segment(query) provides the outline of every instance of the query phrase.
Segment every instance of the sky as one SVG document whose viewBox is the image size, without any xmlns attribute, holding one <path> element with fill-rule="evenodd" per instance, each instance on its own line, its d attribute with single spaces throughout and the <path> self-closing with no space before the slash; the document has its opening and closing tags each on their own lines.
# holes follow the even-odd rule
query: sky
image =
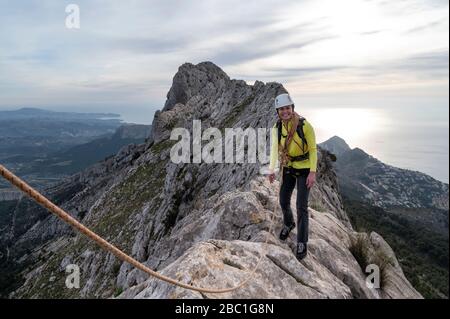
<svg viewBox="0 0 450 319">
<path fill-rule="evenodd" d="M 300 113 L 310 119 L 315 127 L 318 141 L 323 141 L 333 135 L 340 135 L 353 147 L 359 147 L 390 164 L 422 171 L 448 183 L 448 149 L 449 7 L 448 0 L 366 0 L 321 0 L 195 1 L 137 1 L 86 0 L 80 1 L 12 1 L 0 0 L 0 110 L 15 109 L 22 107 L 39 107 L 52 110 L 90 112 L 117 112 L 128 122 L 151 123 L 155 111 L 162 108 L 174 74 L 182 63 L 211 61 L 218 65 L 232 78 L 243 79 L 252 84 L 255 80 L 281 82 L 292 96 Z M 80 11 L 80 29 L 67 28 L 65 23 L 68 15 L 65 10 L 68 4 L 76 4 Z"/>
</svg>

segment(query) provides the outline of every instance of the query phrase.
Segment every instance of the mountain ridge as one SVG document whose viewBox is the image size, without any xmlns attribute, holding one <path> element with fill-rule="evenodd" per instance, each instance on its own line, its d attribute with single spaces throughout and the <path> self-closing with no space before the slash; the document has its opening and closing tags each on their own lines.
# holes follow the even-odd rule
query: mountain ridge
<svg viewBox="0 0 450 319">
<path fill-rule="evenodd" d="M 336 169 L 340 176 L 341 186 L 346 189 L 344 191 L 349 198 L 358 199 L 363 198 L 376 206 L 385 208 L 395 206 L 399 206 L 411 208 L 436 208 L 445 210 L 449 210 L 448 197 L 448 184 L 442 182 L 424 173 L 417 171 L 395 167 L 384 163 L 357 147 L 339 153 L 336 163 Z M 333 145 L 337 139 L 331 138 L 319 145 L 331 152 L 340 146 Z"/>
<path fill-rule="evenodd" d="M 232 285 L 245 277 L 263 251 L 269 251 L 263 257 L 263 264 L 250 284 L 237 291 L 221 295 L 198 294 L 163 283 L 147 276 L 103 251 L 52 216 L 41 219 L 18 238 L 10 238 L 9 250 L 14 252 L 10 257 L 19 263 L 26 261 L 29 266 L 21 272 L 24 282 L 8 294 L 11 298 L 35 297 L 104 298 L 316 298 L 422 298 L 406 279 L 393 251 L 375 231 L 369 234 L 355 232 L 344 210 L 329 152 L 320 148 L 316 183 L 310 194 L 311 231 L 310 254 L 300 263 L 292 252 L 295 241 L 295 230 L 285 244 L 279 241 L 276 234 L 281 224 L 281 215 L 274 216 L 276 229 L 269 233 L 271 218 L 277 205 L 277 181 L 273 186 L 259 172 L 262 164 L 243 163 L 234 165 L 201 163 L 176 164 L 170 161 L 170 148 L 176 142 L 169 139 L 173 127 L 186 127 L 192 132 L 192 119 L 202 119 L 202 127 L 271 127 L 276 118 L 272 105 L 275 96 L 286 91 L 282 85 L 274 82 L 265 83 L 258 81 L 252 86 L 241 80 L 232 80 L 218 67 L 210 62 L 183 64 L 175 75 L 163 109 L 155 113 L 150 136 L 145 143 L 124 148 L 117 154 L 69 178 L 64 182 L 46 191 L 51 198 L 82 222 L 150 267 L 179 280 L 201 286 Z M 84 276 L 79 291 L 64 288 L 65 266 L 76 263 Z M 383 279 L 381 289 L 370 289 L 366 284 L 365 266 L 374 263 L 379 265 Z M 29 211 L 25 210 L 16 212 L 26 216 Z M 265 244 L 266 235 L 270 240 Z"/>
</svg>

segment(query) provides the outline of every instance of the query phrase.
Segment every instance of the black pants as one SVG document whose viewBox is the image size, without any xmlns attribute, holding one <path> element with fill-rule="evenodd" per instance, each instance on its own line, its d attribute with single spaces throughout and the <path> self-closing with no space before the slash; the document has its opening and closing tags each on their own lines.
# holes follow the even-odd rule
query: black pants
<svg viewBox="0 0 450 319">
<path fill-rule="evenodd" d="M 306 180 L 309 173 L 309 168 L 303 169 L 285 168 L 283 170 L 283 182 L 280 191 L 280 203 L 283 213 L 284 225 L 290 226 L 294 223 L 292 210 L 291 209 L 291 197 L 296 184 L 297 184 L 297 197 L 296 201 L 297 217 L 297 242 L 308 243 L 308 228 L 309 224 L 308 207 L 308 202 L 309 190 L 306 185 Z"/>
</svg>

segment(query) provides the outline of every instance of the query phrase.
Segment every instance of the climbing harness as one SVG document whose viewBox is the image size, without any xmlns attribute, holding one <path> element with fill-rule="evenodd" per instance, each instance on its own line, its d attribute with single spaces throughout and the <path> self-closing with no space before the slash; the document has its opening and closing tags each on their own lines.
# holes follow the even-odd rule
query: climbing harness
<svg viewBox="0 0 450 319">
<path fill-rule="evenodd" d="M 296 161 L 303 161 L 309 159 L 309 152 L 305 152 L 305 146 L 307 145 L 307 141 L 304 134 L 303 127 L 306 119 L 294 112 L 294 121 L 291 128 L 291 131 L 289 132 L 286 125 L 279 119 L 276 124 L 278 136 L 279 152 L 280 157 L 285 161 L 284 165 L 289 161 L 293 162 Z M 292 156 L 288 155 L 288 147 L 292 140 L 303 150 L 303 154 L 298 156 Z M 297 133 L 302 142 L 301 146 L 297 143 L 293 137 L 295 131 Z M 285 126 L 288 135 L 282 134 L 282 126 Z M 283 148 L 281 142 L 281 137 L 285 137 L 285 143 Z M 289 135 L 292 138 L 288 139 Z"/>
<path fill-rule="evenodd" d="M 171 284 L 187 289 L 203 293 L 227 293 L 239 289 L 248 283 L 253 277 L 261 262 L 267 248 L 268 239 L 272 231 L 273 221 L 273 216 L 277 214 L 278 205 L 276 205 L 275 211 L 270 220 L 270 224 L 264 245 L 264 253 L 262 253 L 256 265 L 246 279 L 235 286 L 230 288 L 217 289 L 198 287 L 184 283 L 163 275 L 151 269 L 127 254 L 95 233 L 75 219 L 62 209 L 53 203 L 48 199 L 0 164 L 0 173 L 5 179 L 25 193 L 40 205 L 47 209 L 61 219 L 92 240 L 102 248 L 108 251 L 121 260 L 128 263 L 151 276 Z M 283 169 L 280 169 L 281 176 L 280 181 L 280 189 L 282 184 L 283 174 Z"/>
<path fill-rule="evenodd" d="M 297 161 L 302 161 L 309 158 L 309 152 L 305 153 L 304 148 L 306 139 L 303 133 L 303 128 L 304 118 L 294 112 L 294 114 L 291 128 L 289 131 L 287 126 L 280 120 L 277 122 L 278 130 L 278 159 L 280 163 L 280 167 L 288 166 L 288 162 Z M 288 151 L 290 143 L 293 141 L 298 144 L 294 137 L 295 131 L 299 135 L 302 140 L 302 146 L 300 147 L 303 151 L 304 154 L 294 157 L 289 155 L 289 151 Z M 287 134 L 282 136 L 285 137 L 284 145 L 281 144 L 281 137 L 282 133 L 281 126 L 286 126 Z"/>
<path fill-rule="evenodd" d="M 304 117 L 300 116 L 299 117 L 299 123 L 298 123 L 296 131 L 298 135 L 304 144 L 305 145 L 307 145 L 307 141 L 304 134 L 303 127 L 306 119 Z M 276 124 L 278 135 L 278 143 L 280 143 L 282 137 L 286 138 L 288 136 L 283 134 L 282 133 L 282 126 L 283 124 L 281 120 L 278 120 Z"/>
</svg>

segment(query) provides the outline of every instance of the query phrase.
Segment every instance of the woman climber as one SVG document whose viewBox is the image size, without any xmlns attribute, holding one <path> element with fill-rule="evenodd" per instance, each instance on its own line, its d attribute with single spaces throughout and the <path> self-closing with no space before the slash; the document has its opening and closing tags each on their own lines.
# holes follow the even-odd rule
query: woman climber
<svg viewBox="0 0 450 319">
<path fill-rule="evenodd" d="M 293 191 L 297 184 L 297 197 L 296 201 L 297 219 L 297 245 L 296 256 L 299 261 L 307 256 L 308 228 L 308 202 L 309 190 L 314 184 L 316 179 L 317 159 L 317 150 L 314 130 L 310 123 L 300 116 L 294 111 L 294 104 L 291 98 L 288 94 L 280 94 L 275 99 L 274 105 L 278 115 L 278 120 L 272 128 L 272 140 L 268 180 L 272 183 L 275 178 L 274 170 L 278 158 L 280 170 L 282 170 L 282 177 L 279 196 L 281 208 L 283 212 L 283 218 L 284 224 L 279 236 L 281 240 L 285 241 L 290 232 L 295 226 L 293 215 L 290 204 Z"/>
</svg>

